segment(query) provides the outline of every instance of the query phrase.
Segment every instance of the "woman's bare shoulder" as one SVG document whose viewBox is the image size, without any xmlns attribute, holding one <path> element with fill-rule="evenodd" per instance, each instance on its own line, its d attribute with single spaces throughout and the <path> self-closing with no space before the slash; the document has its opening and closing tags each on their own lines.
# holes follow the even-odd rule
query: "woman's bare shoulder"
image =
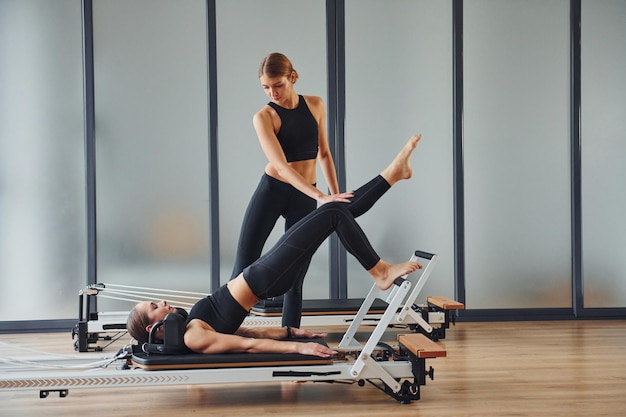
<svg viewBox="0 0 626 417">
<path fill-rule="evenodd" d="M 310 107 L 315 107 L 322 106 L 325 104 L 324 103 L 323 99 L 319 96 L 307 95 L 303 95 L 307 103 Z"/>
<path fill-rule="evenodd" d="M 274 114 L 276 114 L 275 110 L 270 106 L 266 104 L 254 114 L 254 117 L 270 117 Z"/>
</svg>

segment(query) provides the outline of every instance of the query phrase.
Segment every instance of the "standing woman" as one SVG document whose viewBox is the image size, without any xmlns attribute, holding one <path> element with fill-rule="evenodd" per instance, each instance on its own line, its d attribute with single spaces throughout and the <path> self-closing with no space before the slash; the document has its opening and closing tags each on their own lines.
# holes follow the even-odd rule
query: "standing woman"
<svg viewBox="0 0 626 417">
<path fill-rule="evenodd" d="M 340 193 L 334 164 L 327 138 L 325 105 L 321 97 L 298 95 L 293 87 L 299 76 L 289 59 L 281 53 L 271 53 L 261 61 L 258 76 L 263 89 L 271 101 L 253 116 L 253 124 L 262 149 L 268 161 L 258 186 L 251 198 L 243 220 L 231 279 L 237 277 L 244 269 L 260 257 L 264 245 L 280 216 L 285 218 L 285 231 L 316 208 L 318 203 L 337 202 L 348 202 L 353 193 Z M 307 262 L 298 272 L 293 286 L 284 296 L 282 322 L 283 326 L 299 327 L 301 319 L 303 281 L 309 266 Z M 330 192 L 329 196 L 316 188 L 316 164 L 318 160 Z"/>
</svg>

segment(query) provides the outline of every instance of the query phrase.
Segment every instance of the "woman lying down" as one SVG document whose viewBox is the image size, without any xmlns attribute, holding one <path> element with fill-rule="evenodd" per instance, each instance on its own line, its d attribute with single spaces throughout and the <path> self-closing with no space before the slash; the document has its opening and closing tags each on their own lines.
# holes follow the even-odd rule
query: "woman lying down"
<svg viewBox="0 0 626 417">
<path fill-rule="evenodd" d="M 387 263 L 378 256 L 355 219 L 366 212 L 398 181 L 411 178 L 412 174 L 410 158 L 420 139 L 422 134 L 412 136 L 391 163 L 377 176 L 356 190 L 345 194 L 351 203 L 333 202 L 322 205 L 290 228 L 269 251 L 234 278 L 207 297 L 200 300 L 190 309 L 184 335 L 184 344 L 194 352 L 209 354 L 232 352 L 267 353 L 297 353 L 327 358 L 337 353 L 332 349 L 319 343 L 294 341 L 289 338 L 305 339 L 323 337 L 327 335 L 296 328 L 246 328 L 241 325 L 252 307 L 261 300 L 282 295 L 290 289 L 299 269 L 308 263 L 323 241 L 335 231 L 344 246 L 370 274 L 379 288 L 385 290 L 391 287 L 396 278 L 422 268 L 421 264 L 412 261 L 396 264 Z M 153 326 L 168 314 L 177 310 L 166 301 L 145 301 L 137 304 L 129 314 L 127 328 L 131 336 L 141 344 L 146 343 Z M 154 338 L 163 339 L 163 326 L 154 331 Z"/>
</svg>

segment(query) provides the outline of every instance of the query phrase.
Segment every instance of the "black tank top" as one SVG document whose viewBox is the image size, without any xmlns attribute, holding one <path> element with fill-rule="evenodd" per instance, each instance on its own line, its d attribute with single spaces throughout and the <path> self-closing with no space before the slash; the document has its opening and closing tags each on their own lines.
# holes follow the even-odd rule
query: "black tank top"
<svg viewBox="0 0 626 417">
<path fill-rule="evenodd" d="M 299 102 L 295 109 L 287 109 L 272 102 L 267 103 L 278 113 L 281 120 L 281 126 L 277 136 L 282 148 L 288 162 L 300 161 L 314 159 L 317 157 L 318 149 L 318 125 L 302 95 L 299 95 Z"/>
</svg>

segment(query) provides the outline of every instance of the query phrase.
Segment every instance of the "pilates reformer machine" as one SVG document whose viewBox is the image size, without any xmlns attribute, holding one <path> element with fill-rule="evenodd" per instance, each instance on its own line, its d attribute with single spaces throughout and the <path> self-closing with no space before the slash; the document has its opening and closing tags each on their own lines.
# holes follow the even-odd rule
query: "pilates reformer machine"
<svg viewBox="0 0 626 417">
<path fill-rule="evenodd" d="M 240 383 L 299 381 L 356 383 L 362 387 L 367 382 L 403 404 L 420 399 L 420 387 L 426 384 L 426 378 L 434 379 L 434 369 L 426 366 L 426 359 L 447 356 L 443 347 L 421 333 L 400 334 L 397 338 L 397 346 L 392 346 L 382 342 L 383 335 L 392 323 L 404 323 L 409 316 L 417 322 L 424 317 L 413 306 L 431 271 L 431 264 L 437 256 L 416 250 L 411 260 L 425 259 L 427 263 L 424 269 L 408 276 L 397 278 L 390 289 L 382 291 L 374 284 L 361 305 L 336 349 L 339 353 L 338 357 L 329 359 L 297 354 L 226 354 L 210 355 L 193 353 L 187 350 L 182 340 L 186 321 L 181 314 L 171 313 L 154 327 L 149 341 L 142 346 L 127 345 L 111 357 L 99 357 L 100 353 L 84 353 L 68 357 L 11 361 L 2 360 L 7 364 L 0 373 L 0 390 L 39 390 L 41 399 L 53 392 L 58 392 L 61 397 L 66 397 L 70 388 L 89 388 Z M 383 300 L 387 305 L 376 321 L 376 325 L 363 344 L 356 339 L 357 331 L 365 322 L 375 300 Z M 154 341 L 152 335 L 162 325 L 164 332 L 164 342 Z M 50 366 L 48 368 L 40 367 L 33 371 L 33 364 Z"/>
<path fill-rule="evenodd" d="M 79 291 L 79 308 L 78 321 L 72 330 L 75 350 L 80 352 L 101 351 L 124 335 L 129 311 L 109 312 L 91 312 L 92 308 L 99 297 L 136 303 L 140 301 L 149 300 L 167 299 L 171 304 L 189 308 L 199 299 L 207 294 L 184 291 L 163 290 L 114 284 L 98 284 L 88 285 Z M 415 297 L 411 297 L 411 306 L 407 302 L 398 316 L 394 316 L 388 326 L 407 328 L 414 332 L 422 333 L 435 342 L 445 338 L 447 329 L 456 322 L 456 311 L 465 308 L 463 304 L 444 296 L 428 296 L 425 304 L 415 304 L 416 298 L 438 261 L 438 255 L 416 250 L 411 257 L 427 262 L 420 274 L 425 279 L 420 288 L 414 288 Z M 353 321 L 365 299 L 352 298 L 352 299 L 331 299 L 303 300 L 302 319 L 301 327 L 347 326 Z M 264 300 L 252 308 L 250 314 L 243 324 L 244 327 L 281 327 L 282 300 Z M 388 305 L 383 299 L 375 299 L 360 321 L 364 325 L 376 325 L 380 320 Z"/>
</svg>

